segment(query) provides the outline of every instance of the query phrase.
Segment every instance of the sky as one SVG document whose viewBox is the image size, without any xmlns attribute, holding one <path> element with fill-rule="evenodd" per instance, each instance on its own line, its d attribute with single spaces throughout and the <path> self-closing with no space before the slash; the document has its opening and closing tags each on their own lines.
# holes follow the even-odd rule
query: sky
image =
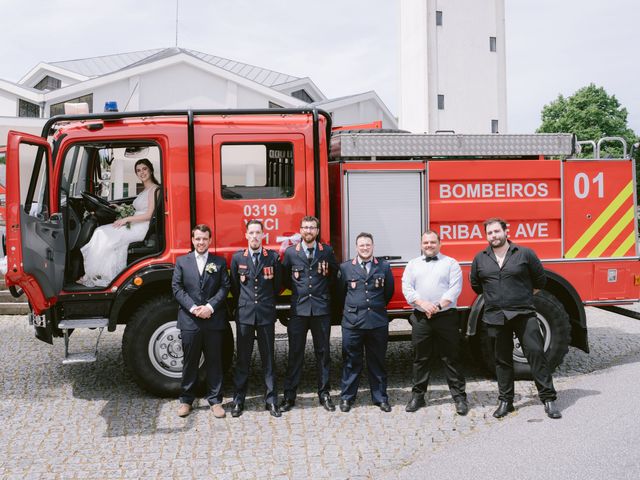
<svg viewBox="0 0 640 480">
<path fill-rule="evenodd" d="M 399 103 L 399 0 L 178 0 L 178 46 L 188 48 L 301 77 L 310 77 L 329 99 L 374 90 L 396 116 Z M 539 126 L 541 108 L 561 94 L 567 97 L 590 82 L 603 87 L 627 109 L 629 126 L 640 136 L 640 34 L 640 0 L 505 0 L 506 20 L 507 101 L 509 133 L 531 133 Z M 108 1 L 50 0 L 0 0 L 0 78 L 15 82 L 40 62 L 51 62 L 176 46 L 176 0 L 112 0 Z M 444 9 L 449 0 L 438 0 Z"/>
</svg>

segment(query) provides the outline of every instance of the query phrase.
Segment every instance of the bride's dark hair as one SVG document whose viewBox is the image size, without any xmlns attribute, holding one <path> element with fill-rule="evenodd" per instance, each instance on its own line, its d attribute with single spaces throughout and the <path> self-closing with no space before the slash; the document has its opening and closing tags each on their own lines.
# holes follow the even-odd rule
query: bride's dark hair
<svg viewBox="0 0 640 480">
<path fill-rule="evenodd" d="M 159 181 L 156 178 L 154 174 L 154 168 L 152 164 L 147 158 L 144 158 L 137 161 L 134 166 L 134 171 L 136 170 L 138 165 L 143 164 L 148 167 L 151 173 L 151 181 L 157 185 L 160 185 Z"/>
</svg>

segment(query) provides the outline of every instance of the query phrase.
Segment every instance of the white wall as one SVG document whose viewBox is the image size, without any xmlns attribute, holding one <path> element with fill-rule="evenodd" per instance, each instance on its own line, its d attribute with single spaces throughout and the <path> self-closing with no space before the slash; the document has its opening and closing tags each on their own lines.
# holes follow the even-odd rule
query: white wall
<svg viewBox="0 0 640 480">
<path fill-rule="evenodd" d="M 385 113 L 383 109 L 372 99 L 366 99 L 359 102 L 338 107 L 333 108 L 329 105 L 320 107 L 332 113 L 332 122 L 333 126 L 340 126 L 367 123 L 375 121 L 382 120 L 383 124 L 383 128 L 397 128 L 397 122 Z"/>
<path fill-rule="evenodd" d="M 7 134 L 9 130 L 13 130 L 21 132 L 28 133 L 35 135 L 40 135 L 46 119 L 17 117 L 0 117 L 0 146 L 5 146 L 7 143 Z"/>
<path fill-rule="evenodd" d="M 17 116 L 17 100 L 15 96 L 1 90 L 0 91 L 0 116 Z"/>
</svg>

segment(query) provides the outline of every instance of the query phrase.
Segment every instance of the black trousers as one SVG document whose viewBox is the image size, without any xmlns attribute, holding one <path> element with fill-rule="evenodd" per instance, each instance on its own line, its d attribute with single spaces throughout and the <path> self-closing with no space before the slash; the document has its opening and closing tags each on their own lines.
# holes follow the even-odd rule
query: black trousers
<svg viewBox="0 0 640 480">
<path fill-rule="evenodd" d="M 343 366 L 341 399 L 353 402 L 357 395 L 359 380 L 363 367 L 364 353 L 366 357 L 367 369 L 372 401 L 376 403 L 388 402 L 387 387 L 387 375 L 385 362 L 388 340 L 388 326 L 371 329 L 356 329 L 342 328 L 342 344 Z"/>
<path fill-rule="evenodd" d="M 234 377 L 235 388 L 234 403 L 244 403 L 247 391 L 249 371 L 254 344 L 254 337 L 257 337 L 259 351 L 264 378 L 265 391 L 264 398 L 265 403 L 277 404 L 277 396 L 275 366 L 275 351 L 274 347 L 275 333 L 275 329 L 274 324 L 260 326 L 237 323 L 237 358 Z"/>
<path fill-rule="evenodd" d="M 203 330 L 193 331 L 181 330 L 183 354 L 183 366 L 181 386 L 181 393 L 179 399 L 181 403 L 192 404 L 196 397 L 195 393 L 198 380 L 198 374 L 201 355 L 204 354 L 207 388 L 206 399 L 210 405 L 221 403 L 223 398 L 222 391 L 223 372 L 222 365 L 222 343 L 224 331 L 220 330 Z"/>
<path fill-rule="evenodd" d="M 431 373 L 438 358 L 442 360 L 445 369 L 445 373 L 450 392 L 454 400 L 466 398 L 465 388 L 466 384 L 462 371 L 460 359 L 460 339 L 457 313 L 454 309 L 434 314 L 430 319 L 422 312 L 415 310 L 411 317 L 412 331 L 412 344 L 414 348 L 413 377 L 413 384 L 412 393 L 422 395 L 426 393 Z"/>
<path fill-rule="evenodd" d="M 499 401 L 513 402 L 514 397 L 513 343 L 514 332 L 517 337 L 530 366 L 533 378 L 538 391 L 539 397 L 542 402 L 556 399 L 556 392 L 544 352 L 544 343 L 535 314 L 524 314 L 507 321 L 505 325 L 490 325 L 489 332 L 494 334 L 496 339 L 495 348 L 496 373 L 499 390 Z"/>
<path fill-rule="evenodd" d="M 329 381 L 330 365 L 330 341 L 331 323 L 329 315 L 315 316 L 291 316 L 287 329 L 289 346 L 287 373 L 284 385 L 284 399 L 295 400 L 298 386 L 300 382 L 304 361 L 307 333 L 311 331 L 316 362 L 317 390 L 319 396 L 330 391 Z"/>
</svg>

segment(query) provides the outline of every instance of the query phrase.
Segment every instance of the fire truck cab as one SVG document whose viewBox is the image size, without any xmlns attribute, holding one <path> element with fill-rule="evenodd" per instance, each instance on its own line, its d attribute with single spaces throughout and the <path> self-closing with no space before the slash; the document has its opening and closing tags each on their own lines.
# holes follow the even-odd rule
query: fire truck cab
<svg viewBox="0 0 640 480">
<path fill-rule="evenodd" d="M 631 158 L 575 160 L 576 144 L 572 135 L 418 135 L 399 132 L 341 130 L 332 135 L 330 116 L 321 110 L 267 110 L 135 112 L 53 117 L 46 123 L 41 137 L 10 131 L 7 143 L 7 284 L 14 295 L 27 294 L 37 338 L 52 344 L 53 337 L 65 338 L 65 363 L 94 361 L 97 351 L 71 353 L 70 336 L 75 329 L 88 328 L 111 331 L 124 324 L 123 357 L 139 384 L 156 395 L 175 395 L 179 389 L 182 365 L 180 333 L 176 328 L 177 305 L 172 297 L 170 283 L 176 257 L 191 251 L 190 231 L 196 223 L 209 223 L 214 233 L 211 249 L 229 260 L 234 251 L 245 247 L 244 228 L 250 218 L 262 219 L 265 227 L 265 247 L 281 251 L 298 231 L 302 215 L 316 215 L 321 221 L 320 239 L 331 242 L 342 262 L 354 256 L 354 237 L 363 230 L 374 234 L 376 254 L 391 262 L 396 280 L 396 293 L 389 307 L 392 317 L 407 316 L 410 310 L 402 295 L 400 278 L 406 261 L 419 254 L 420 233 L 428 228 L 440 233 L 444 253 L 459 260 L 465 273 L 465 285 L 459 301 L 460 327 L 472 340 L 473 352 L 491 370 L 494 350 L 482 327 L 482 297 L 475 297 L 466 280 L 472 256 L 486 246 L 481 221 L 498 215 L 510 221 L 510 239 L 533 248 L 543 260 L 550 283 L 535 299 L 550 361 L 557 366 L 570 345 L 589 351 L 584 305 L 625 304 L 640 298 L 640 269 L 638 263 L 634 166 Z M 76 282 L 84 272 L 80 248 L 88 243 L 96 228 L 114 221 L 114 206 L 131 203 L 140 188 L 132 167 L 141 158 L 150 159 L 161 187 L 145 239 L 129 245 L 126 266 L 106 287 L 88 288 Z M 230 365 L 233 354 L 233 338 L 229 327 L 224 352 L 225 362 Z M 287 292 L 283 292 L 278 309 L 284 322 L 288 315 Z M 513 353 L 517 364 L 526 370 L 526 360 L 517 346 Z"/>
</svg>

